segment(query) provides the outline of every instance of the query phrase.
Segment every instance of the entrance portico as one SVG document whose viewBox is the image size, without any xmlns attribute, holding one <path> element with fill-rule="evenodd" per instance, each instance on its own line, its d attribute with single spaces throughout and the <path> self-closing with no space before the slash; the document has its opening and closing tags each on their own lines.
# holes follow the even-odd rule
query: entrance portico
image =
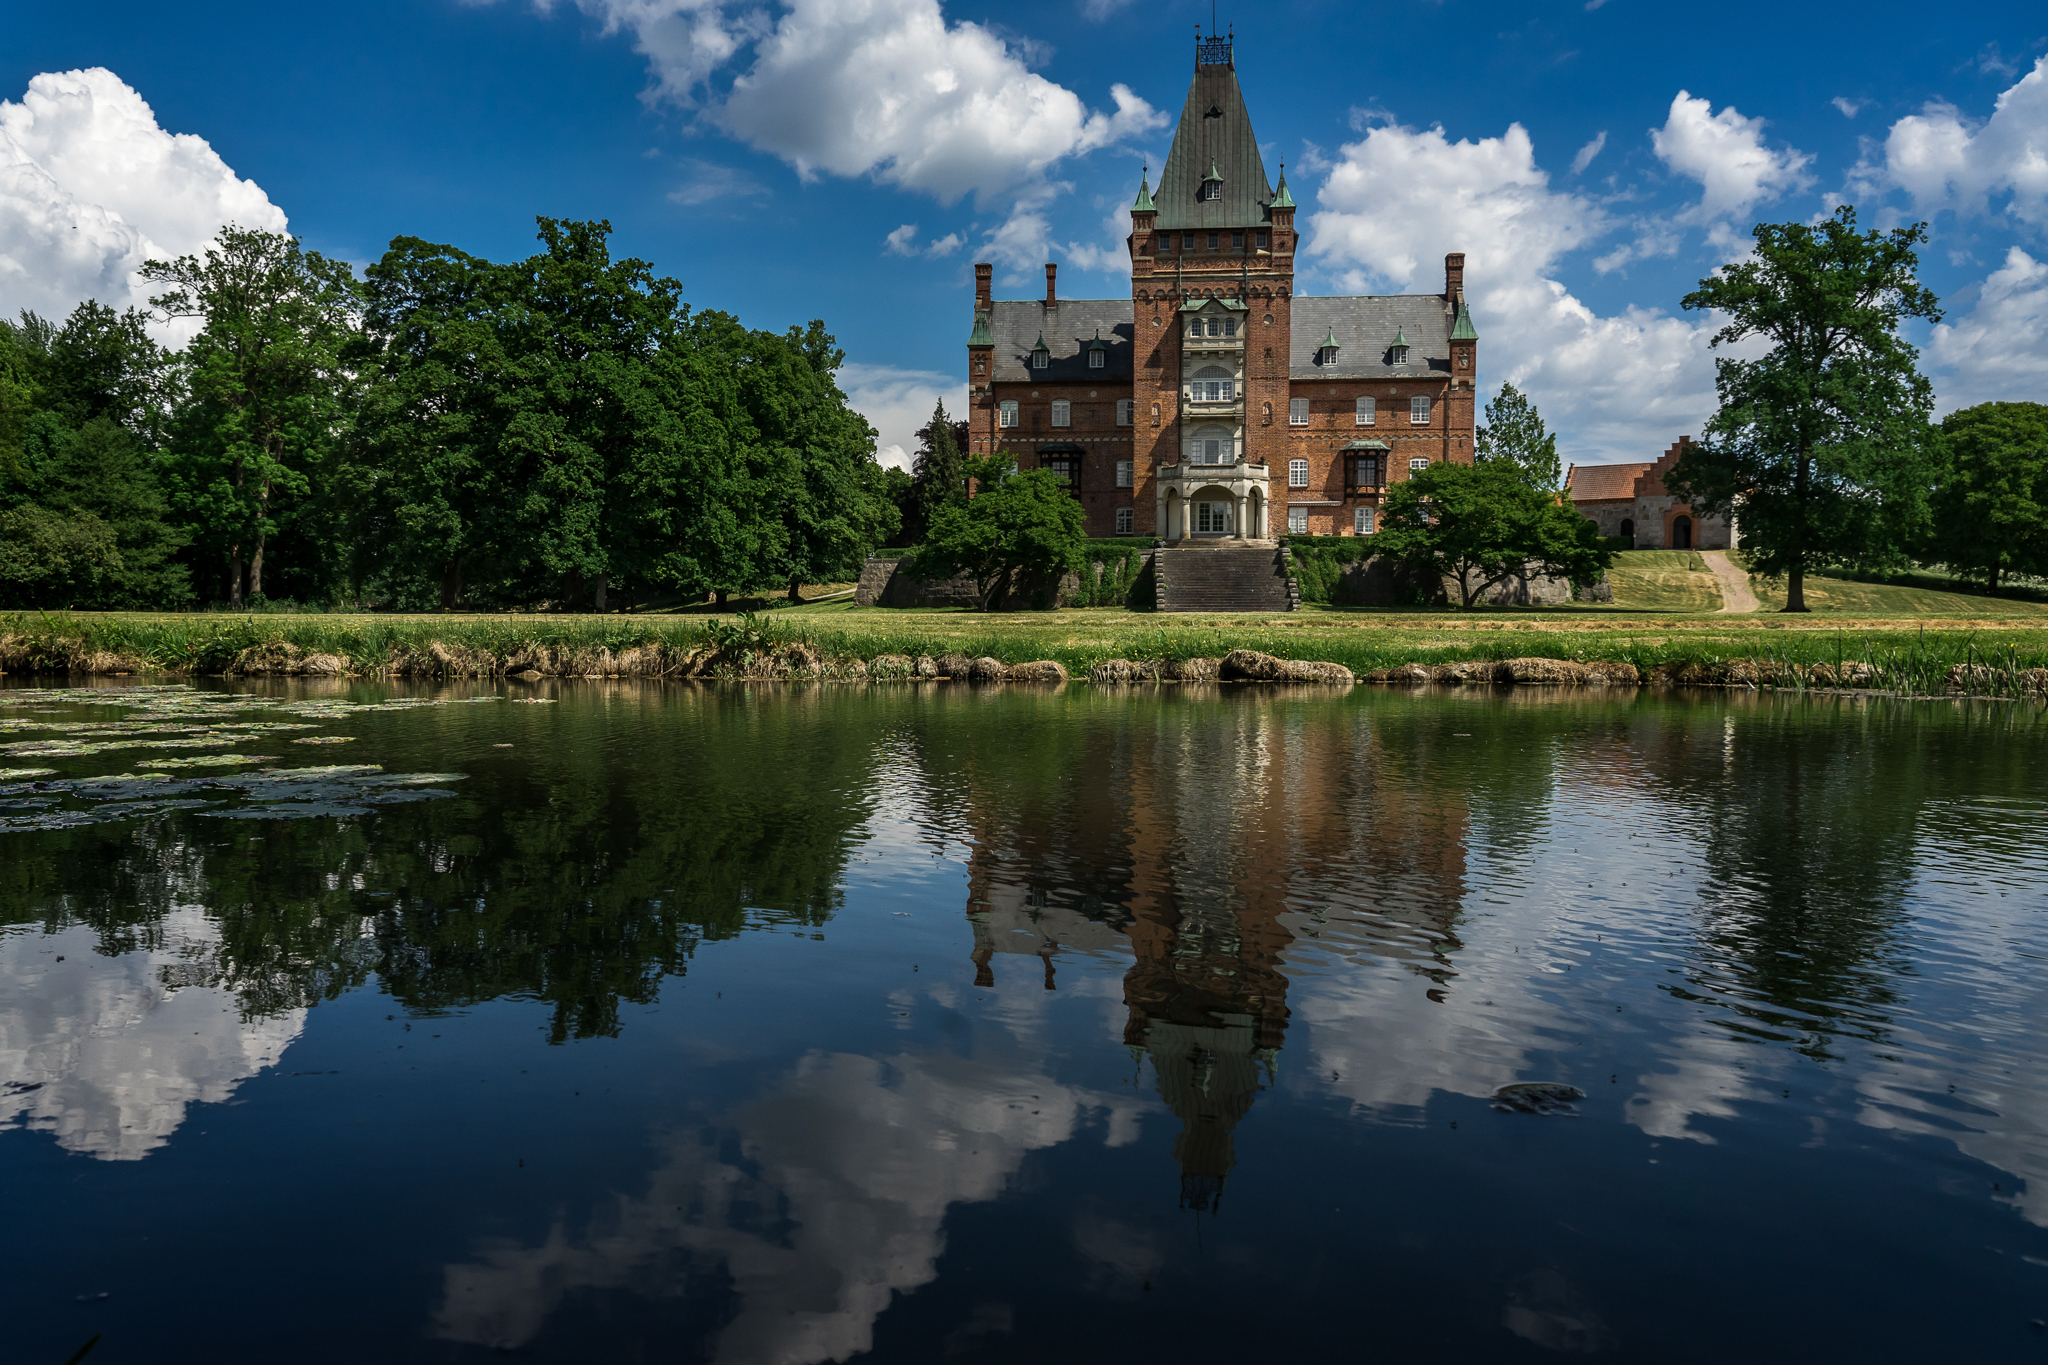
<svg viewBox="0 0 2048 1365">
<path fill-rule="evenodd" d="M 1162 539 L 1171 543 L 1191 539 L 1214 540 L 1263 540 L 1267 534 L 1268 466 L 1240 461 L 1228 465 L 1184 463 L 1162 467 L 1156 480 L 1157 521 Z"/>
</svg>

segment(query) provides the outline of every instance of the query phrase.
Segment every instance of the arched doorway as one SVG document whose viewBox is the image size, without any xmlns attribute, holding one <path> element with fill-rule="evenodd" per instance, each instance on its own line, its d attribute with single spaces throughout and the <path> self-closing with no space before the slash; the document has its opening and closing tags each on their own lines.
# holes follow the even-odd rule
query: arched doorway
<svg viewBox="0 0 2048 1365">
<path fill-rule="evenodd" d="M 1632 518 L 1624 518 L 1621 522 L 1619 528 L 1619 536 L 1627 542 L 1626 548 L 1633 550 L 1634 544 L 1635 525 Z"/>
<path fill-rule="evenodd" d="M 1680 515 L 1674 519 L 1672 526 L 1672 549 L 1692 549 L 1693 522 L 1689 516 Z"/>
<path fill-rule="evenodd" d="M 1235 531 L 1235 501 L 1230 490 L 1224 487 L 1210 485 L 1195 491 L 1189 498 L 1189 533 L 1196 538 L 1218 538 L 1232 536 Z"/>
<path fill-rule="evenodd" d="M 1245 536 L 1251 539 L 1262 539 L 1266 537 L 1265 522 L 1266 518 L 1264 493 L 1259 488 L 1255 487 L 1249 491 L 1246 504 L 1246 519 Z"/>
</svg>

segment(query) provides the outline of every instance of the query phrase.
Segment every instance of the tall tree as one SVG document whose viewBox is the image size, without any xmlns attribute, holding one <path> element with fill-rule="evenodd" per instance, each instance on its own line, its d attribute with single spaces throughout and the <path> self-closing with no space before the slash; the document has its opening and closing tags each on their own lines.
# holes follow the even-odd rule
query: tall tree
<svg viewBox="0 0 2048 1365">
<path fill-rule="evenodd" d="M 966 502 L 967 423 L 951 420 L 940 401 L 936 404 L 931 420 L 917 433 L 920 445 L 913 459 L 911 486 L 903 510 L 903 534 L 908 544 L 922 543 L 942 505 Z"/>
<path fill-rule="evenodd" d="M 2048 406 L 2031 402 L 1989 402 L 1952 413 L 1942 421 L 1942 459 L 1934 493 L 1929 557 L 1963 574 L 1980 578 L 1995 596 L 2003 576 L 2013 573 L 2048 575 Z"/>
<path fill-rule="evenodd" d="M 229 225 L 203 255 L 146 262 L 140 275 L 163 290 L 150 301 L 160 318 L 199 320 L 202 328 L 183 354 L 189 399 L 172 436 L 178 500 L 225 563 L 229 603 L 242 605 L 245 582 L 250 597 L 263 594 L 265 560 L 285 504 L 308 493 L 313 467 L 330 455 L 351 402 L 353 377 L 342 363 L 342 352 L 357 328 L 361 303 L 350 267 L 306 250 L 291 236 Z"/>
<path fill-rule="evenodd" d="M 1787 612 L 1807 612 L 1802 589 L 1808 569 L 1833 564 L 1872 566 L 1899 561 L 1924 532 L 1932 391 L 1898 329 L 1905 318 L 1940 319 L 1937 300 L 1917 279 L 1917 246 L 1926 241 L 1925 225 L 1858 233 L 1854 208 L 1844 205 L 1822 224 L 1758 224 L 1753 256 L 1725 267 L 1682 300 L 1686 309 L 1716 310 L 1728 319 L 1712 340 L 1716 349 L 1756 339 L 1768 348 L 1756 358 L 1717 357 L 1718 412 L 1665 478 L 1668 490 L 1713 513 L 1739 512 L 1740 542 L 1755 572 L 1788 579 Z"/>
<path fill-rule="evenodd" d="M 1563 476 L 1554 433 L 1549 433 L 1533 402 L 1511 382 L 1505 382 L 1497 396 L 1487 404 L 1484 414 L 1485 422 L 1475 434 L 1475 460 L 1479 463 L 1507 464 L 1517 468 L 1532 487 L 1551 492 L 1560 488 Z"/>
<path fill-rule="evenodd" d="M 1580 584 L 1591 584 L 1613 561 L 1593 522 L 1575 512 L 1568 498 L 1532 486 L 1520 464 L 1506 460 L 1470 466 L 1439 462 L 1388 491 L 1373 547 L 1434 578 L 1449 577 L 1458 582 L 1463 606 L 1470 607 L 1492 588 L 1519 574 L 1552 575 Z"/>
<path fill-rule="evenodd" d="M 941 504 L 916 559 L 916 572 L 939 578 L 966 571 L 975 578 L 981 611 L 1004 609 L 1014 592 L 1034 580 L 1056 583 L 1065 572 L 1080 567 L 1085 518 L 1081 505 L 1058 479 L 1042 469 L 986 480 L 974 500 Z"/>
</svg>

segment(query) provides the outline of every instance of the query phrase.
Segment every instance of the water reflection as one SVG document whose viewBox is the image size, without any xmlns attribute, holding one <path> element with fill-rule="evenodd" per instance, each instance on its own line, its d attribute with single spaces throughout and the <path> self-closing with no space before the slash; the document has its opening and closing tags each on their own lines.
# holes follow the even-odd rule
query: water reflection
<svg viewBox="0 0 2048 1365">
<path fill-rule="evenodd" d="M 1094 1128 L 1109 1148 L 1138 1138 L 1140 1106 L 1131 1099 L 1061 1084 L 1047 1074 L 944 1054 L 851 1055 L 813 1052 L 762 1097 L 663 1144 L 666 1156 L 643 1193 L 621 1198 L 583 1228 L 554 1227 L 540 1246 L 485 1245 L 471 1262 L 449 1267 L 433 1333 L 444 1339 L 500 1348 L 517 1348 L 532 1340 L 565 1298 L 583 1291 L 624 1289 L 654 1300 L 724 1297 L 730 1305 L 711 1352 L 713 1360 L 786 1365 L 843 1359 L 871 1348 L 874 1323 L 893 1298 L 931 1282 L 945 1243 L 944 1222 L 951 1207 L 997 1198 L 1030 1152 L 1066 1142 Z"/>
</svg>

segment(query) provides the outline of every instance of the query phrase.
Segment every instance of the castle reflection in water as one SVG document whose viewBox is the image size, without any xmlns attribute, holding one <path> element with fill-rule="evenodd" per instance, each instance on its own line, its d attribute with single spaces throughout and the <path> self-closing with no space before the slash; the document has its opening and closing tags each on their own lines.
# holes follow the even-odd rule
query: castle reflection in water
<svg viewBox="0 0 2048 1365">
<path fill-rule="evenodd" d="M 1235 1161 L 1235 1129 L 1277 1075 L 1290 1017 L 1284 957 L 1298 938 L 1320 938 L 1333 911 L 1353 934 L 1346 948 L 1400 960 L 1431 980 L 1432 999 L 1450 979 L 1465 878 L 1469 815 L 1466 783 L 1426 784 L 1429 740 L 1407 729 L 1391 744 L 1362 710 L 1353 725 L 1333 725 L 1305 708 L 1282 697 L 1233 705 L 1175 707 L 1148 731 L 1122 725 L 1097 733 L 1107 747 L 1089 756 L 1085 786 L 1072 768 L 1039 792 L 976 780 L 968 907 L 977 987 L 1026 971 L 1057 990 L 1057 957 L 1075 951 L 1131 956 L 1123 981 L 1124 1039 L 1135 1060 L 1150 1061 L 1159 1095 L 1181 1123 L 1175 1146 L 1184 1209 L 1215 1210 Z M 1213 687 L 1176 688 L 1188 703 L 1212 702 Z"/>
</svg>

